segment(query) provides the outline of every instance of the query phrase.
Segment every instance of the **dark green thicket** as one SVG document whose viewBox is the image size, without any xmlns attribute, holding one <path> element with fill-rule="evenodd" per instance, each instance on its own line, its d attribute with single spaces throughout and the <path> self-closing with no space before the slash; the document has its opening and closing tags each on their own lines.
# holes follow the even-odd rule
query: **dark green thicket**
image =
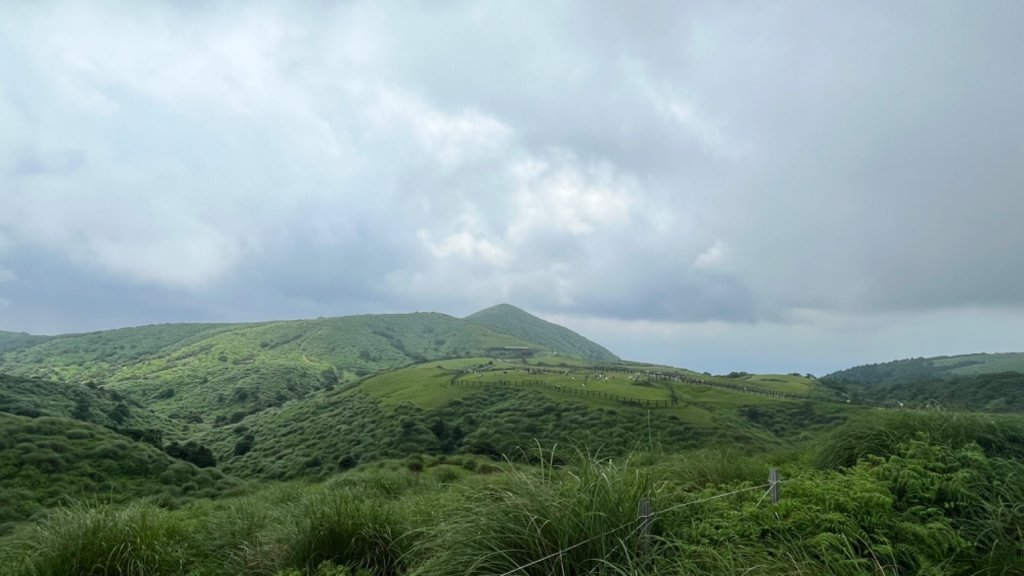
<svg viewBox="0 0 1024 576">
<path fill-rule="evenodd" d="M 496 387 L 445 403 L 438 408 L 424 409 L 409 403 L 384 405 L 363 392 L 323 391 L 303 402 L 285 406 L 279 411 L 244 420 L 241 428 L 221 431 L 209 438 L 215 444 L 220 464 L 227 473 L 273 479 L 291 479 L 301 477 L 324 477 L 350 468 L 357 463 L 422 453 L 443 454 L 470 453 L 501 461 L 507 458 L 527 462 L 535 460 L 533 448 L 539 438 L 545 445 L 557 446 L 559 460 L 570 459 L 579 448 L 609 457 L 620 457 L 638 449 L 676 451 L 714 444 L 741 444 L 750 447 L 762 445 L 770 436 L 754 428 L 738 427 L 711 430 L 694 426 L 673 414 L 627 407 L 594 407 L 585 404 L 561 401 L 536 391 Z M 806 412 L 798 406 L 792 414 L 785 410 L 776 417 L 793 431 Z"/>
<path fill-rule="evenodd" d="M 135 441 L 102 427 L 63 418 L 48 417 L 28 418 L 0 413 L 0 534 L 7 529 L 3 524 L 26 518 L 45 507 L 56 505 L 68 499 L 99 497 L 105 501 L 124 502 L 134 498 L 152 497 L 165 504 L 171 504 L 188 497 L 211 497 L 238 489 L 239 483 L 215 469 L 203 469 L 174 459 L 148 443 Z"/>
<path fill-rule="evenodd" d="M 867 416 L 853 420 L 837 428 L 819 443 L 812 456 L 813 464 L 820 468 L 834 468 L 853 465 L 862 458 L 871 455 L 884 457 L 895 453 L 900 446 L 908 441 L 918 439 L 932 443 L 955 447 L 977 444 L 990 456 L 1024 458 L 1024 420 L 1018 417 L 930 411 L 878 411 Z"/>
<path fill-rule="evenodd" d="M 882 383 L 869 386 L 852 384 L 842 381 L 825 381 L 831 387 L 847 390 L 855 399 L 893 407 L 900 405 L 910 408 L 930 407 L 951 410 L 973 410 L 1000 413 L 1018 412 L 1024 409 L 1024 372 L 1000 372 L 965 376 L 934 377 L 910 382 Z"/>
<path fill-rule="evenodd" d="M 1024 411 L 1024 357 L 1024 353 L 1003 353 L 999 354 L 978 354 L 931 358 L 919 358 L 855 367 L 830 374 L 821 380 L 823 384 L 855 400 L 894 407 L 919 408 L 923 407 L 1003 413 Z"/>
<path fill-rule="evenodd" d="M 946 379 L 958 376 L 967 376 L 1005 372 L 1024 372 L 1024 353 L 1005 353 L 987 354 L 983 353 L 940 357 L 907 359 L 875 364 L 864 365 L 838 371 L 828 375 L 824 379 L 868 386 L 892 384 L 907 384 L 916 382 Z"/>
</svg>

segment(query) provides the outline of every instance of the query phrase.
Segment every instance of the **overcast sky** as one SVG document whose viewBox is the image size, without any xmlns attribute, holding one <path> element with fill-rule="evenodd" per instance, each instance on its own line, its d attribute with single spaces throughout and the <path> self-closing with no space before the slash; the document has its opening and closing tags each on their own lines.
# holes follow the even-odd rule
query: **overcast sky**
<svg viewBox="0 0 1024 576">
<path fill-rule="evenodd" d="M 1024 2 L 980 2 L 302 2 L 7 2 L 0 9 L 0 330 L 58 333 L 174 321 L 239 321 L 431 310 L 460 316 L 506 301 L 579 331 L 624 357 L 717 372 L 734 370 L 824 373 L 856 364 L 913 356 L 1024 349 Z"/>
</svg>

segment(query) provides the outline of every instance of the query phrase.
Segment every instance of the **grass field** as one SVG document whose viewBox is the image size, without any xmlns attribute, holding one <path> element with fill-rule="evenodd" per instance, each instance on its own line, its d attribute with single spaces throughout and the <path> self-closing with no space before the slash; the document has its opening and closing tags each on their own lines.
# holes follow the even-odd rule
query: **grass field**
<svg viewBox="0 0 1024 576">
<path fill-rule="evenodd" d="M 1024 432 L 1020 418 L 992 419 L 902 412 L 847 423 L 799 451 L 741 452 L 732 448 L 642 452 L 611 459 L 578 453 L 566 460 L 542 447 L 534 449 L 534 464 L 496 463 L 478 456 L 418 456 L 374 462 L 320 482 L 263 482 L 237 497 L 189 500 L 171 509 L 143 501 L 124 503 L 77 503 L 42 514 L 0 539 L 0 574 L 19 576 L 46 574 L 202 574 L 212 576 L 493 575 L 497 574 L 599 576 L 658 574 L 668 576 L 757 574 L 906 575 L 1017 574 L 1023 572 L 1024 474 L 1015 439 Z M 783 482 L 777 506 L 767 499 L 767 469 L 779 467 Z M 651 520 L 644 531 L 637 511 L 641 502 L 650 502 Z"/>
</svg>

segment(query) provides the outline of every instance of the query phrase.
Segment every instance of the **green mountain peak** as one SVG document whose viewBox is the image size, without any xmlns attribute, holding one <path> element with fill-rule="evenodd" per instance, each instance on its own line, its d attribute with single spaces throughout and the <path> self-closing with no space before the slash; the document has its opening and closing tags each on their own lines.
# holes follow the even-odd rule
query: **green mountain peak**
<svg viewBox="0 0 1024 576">
<path fill-rule="evenodd" d="M 501 303 L 467 316 L 464 320 L 479 325 L 537 344 L 556 352 L 581 357 L 586 359 L 604 361 L 617 361 L 621 359 L 602 346 L 565 327 L 541 319 L 515 306 L 505 303 Z"/>
</svg>

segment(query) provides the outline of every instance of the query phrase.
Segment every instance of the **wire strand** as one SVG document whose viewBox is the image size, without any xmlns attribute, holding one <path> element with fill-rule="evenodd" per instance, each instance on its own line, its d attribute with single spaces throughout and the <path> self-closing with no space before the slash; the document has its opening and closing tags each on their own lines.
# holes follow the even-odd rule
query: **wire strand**
<svg viewBox="0 0 1024 576">
<path fill-rule="evenodd" d="M 639 520 L 634 520 L 593 537 L 587 539 L 565 548 L 538 559 L 517 567 L 499 576 L 509 576 L 514 573 L 544 561 L 561 555 L 571 550 L 598 539 L 607 536 L 632 524 Z M 627 537 L 640 528 L 638 525 Z"/>
<path fill-rule="evenodd" d="M 656 514 L 663 514 L 676 509 L 709 501 L 762 488 L 771 487 L 770 483 L 757 486 L 750 487 L 727 493 L 721 494 L 698 500 L 682 503 L 671 507 L 661 511 L 656 512 Z"/>
<path fill-rule="evenodd" d="M 509 576 L 519 571 L 548 560 L 562 555 L 585 544 L 614 533 L 635 523 L 639 524 L 627 537 L 639 530 L 645 520 L 649 522 L 659 514 L 663 514 L 687 506 L 694 505 L 766 487 L 771 488 L 771 483 L 750 487 L 697 500 L 681 503 L 661 511 L 653 511 L 650 516 L 634 520 L 572 545 L 525 564 L 516 567 L 509 571 L 503 573 L 498 576 Z M 764 499 L 763 495 L 758 504 Z"/>
<path fill-rule="evenodd" d="M 777 483 L 775 484 L 770 484 L 768 485 L 768 489 L 762 496 L 755 505 L 755 507 L 761 504 L 768 495 L 770 494 Z"/>
</svg>

